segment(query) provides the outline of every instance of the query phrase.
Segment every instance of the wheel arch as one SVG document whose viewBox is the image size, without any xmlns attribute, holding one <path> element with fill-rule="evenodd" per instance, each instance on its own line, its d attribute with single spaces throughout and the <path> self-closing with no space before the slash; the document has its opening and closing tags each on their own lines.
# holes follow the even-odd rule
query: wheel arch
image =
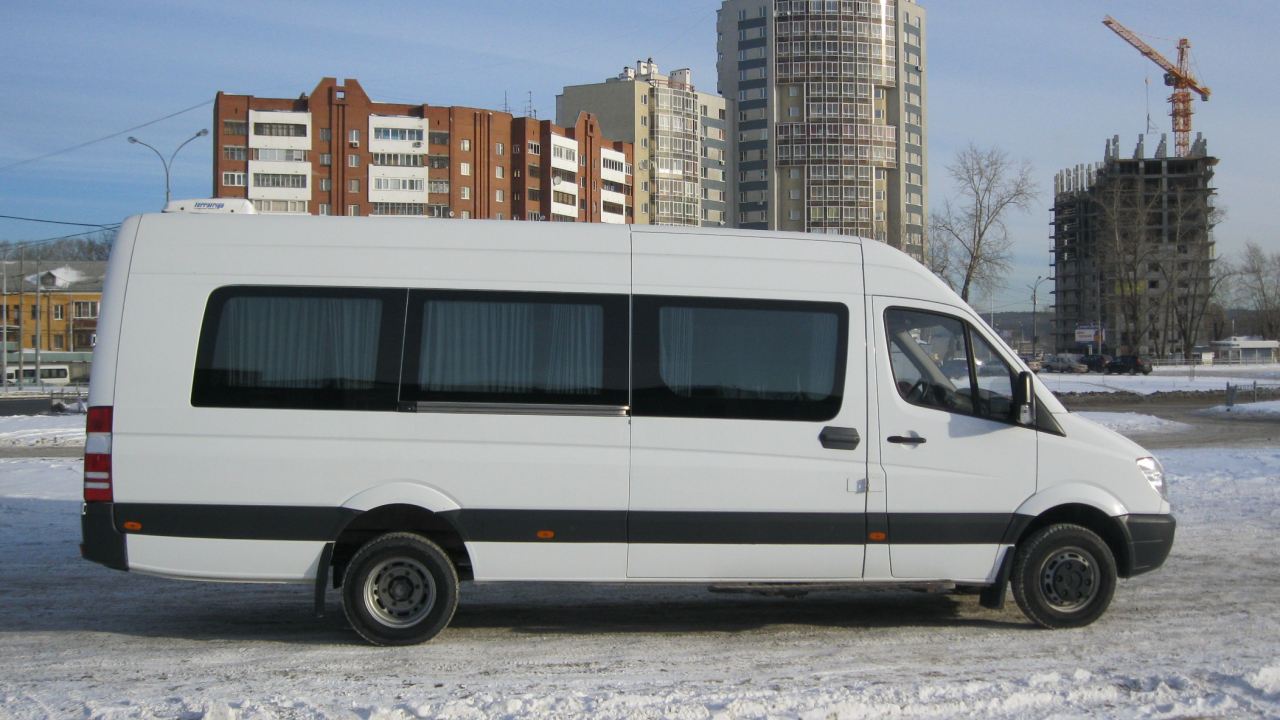
<svg viewBox="0 0 1280 720">
<path fill-rule="evenodd" d="M 1072 502 L 1053 506 L 1038 513 L 1023 527 L 1015 542 L 1015 546 L 1020 546 L 1033 534 L 1042 528 L 1061 523 L 1079 525 L 1097 534 L 1109 548 L 1115 560 L 1117 573 L 1120 577 L 1127 578 L 1131 575 L 1132 560 L 1128 535 L 1120 520 L 1095 506 L 1078 502 Z"/>
<path fill-rule="evenodd" d="M 396 502 L 370 508 L 353 517 L 335 538 L 331 562 L 333 587 L 339 587 L 347 565 L 359 548 L 374 538 L 390 532 L 411 532 L 423 536 L 440 546 L 453 564 L 460 581 L 473 579 L 472 563 L 461 532 L 444 511 L 438 512 L 414 503 Z"/>
</svg>

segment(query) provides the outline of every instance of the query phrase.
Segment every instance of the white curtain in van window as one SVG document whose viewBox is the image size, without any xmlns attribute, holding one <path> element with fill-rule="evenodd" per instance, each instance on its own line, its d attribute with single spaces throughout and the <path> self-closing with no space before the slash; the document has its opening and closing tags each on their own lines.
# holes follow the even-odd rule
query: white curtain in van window
<svg viewBox="0 0 1280 720">
<path fill-rule="evenodd" d="M 516 394 L 596 394 L 603 389 L 603 310 L 601 306 L 537 303 L 428 300 L 424 308 L 419 384 L 426 392 L 474 392 Z"/>
<path fill-rule="evenodd" d="M 375 381 L 381 306 L 381 300 L 365 298 L 237 297 L 228 300 L 223 310 L 213 361 L 213 368 L 226 371 L 228 384 L 233 387 L 317 388 L 356 389 L 372 387 Z"/>
</svg>

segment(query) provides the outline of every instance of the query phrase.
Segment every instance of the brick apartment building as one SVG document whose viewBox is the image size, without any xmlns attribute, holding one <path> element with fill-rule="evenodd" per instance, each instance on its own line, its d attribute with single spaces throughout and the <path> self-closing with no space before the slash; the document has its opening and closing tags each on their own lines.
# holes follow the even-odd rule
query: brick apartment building
<svg viewBox="0 0 1280 720">
<path fill-rule="evenodd" d="M 627 223 L 635 222 L 633 191 L 633 145 L 604 138 L 597 117 L 581 112 L 572 127 L 485 109 L 373 102 L 355 79 L 323 78 L 311 93 L 292 100 L 217 93 L 214 106 L 213 181 L 215 197 L 251 199 L 259 213 L 409 216 Z"/>
</svg>

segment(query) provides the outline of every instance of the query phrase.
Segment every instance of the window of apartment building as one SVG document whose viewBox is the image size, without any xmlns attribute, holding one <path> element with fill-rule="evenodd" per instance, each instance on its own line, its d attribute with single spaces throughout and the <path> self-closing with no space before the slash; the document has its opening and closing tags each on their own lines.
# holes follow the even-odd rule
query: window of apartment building
<svg viewBox="0 0 1280 720">
<path fill-rule="evenodd" d="M 94 319 L 98 317 L 99 311 L 99 302 L 95 301 L 77 301 L 73 303 L 73 319 Z"/>
<path fill-rule="evenodd" d="M 307 176 L 300 174 L 262 173 L 253 173 L 253 186 L 260 188 L 279 188 L 302 189 L 307 188 Z"/>
<path fill-rule="evenodd" d="M 322 153 L 320 156 L 320 166 L 332 166 L 332 153 Z"/>
<path fill-rule="evenodd" d="M 259 161 L 284 162 L 306 162 L 308 159 L 308 151 L 300 149 L 258 148 L 253 148 L 251 154 L 251 159 Z"/>
<path fill-rule="evenodd" d="M 52 305 L 53 317 L 54 320 L 61 320 L 65 319 L 65 306 L 61 305 Z"/>
<path fill-rule="evenodd" d="M 495 192 L 495 202 L 501 203 L 505 201 L 505 191 L 502 189 L 497 189 Z"/>
<path fill-rule="evenodd" d="M 380 216 L 421 216 L 425 215 L 425 205 L 421 203 L 393 202 L 392 203 L 380 202 L 375 202 L 373 205 L 371 215 Z"/>
<path fill-rule="evenodd" d="M 530 188 L 528 191 L 528 200 L 531 202 L 540 202 L 541 198 L 540 188 Z"/>
<path fill-rule="evenodd" d="M 324 192 L 328 192 L 332 190 L 332 178 L 321 178 L 319 181 L 319 189 Z"/>
<path fill-rule="evenodd" d="M 247 159 L 247 149 L 245 146 L 233 145 L 227 145 L 223 147 L 223 156 L 224 160 L 235 161 L 243 161 Z"/>
<path fill-rule="evenodd" d="M 459 193 L 460 199 L 467 200 L 471 199 L 471 190 L 470 186 L 459 186 Z"/>
<path fill-rule="evenodd" d="M 407 167 L 423 167 L 424 155 L 413 153 L 373 153 L 371 161 L 372 165 L 384 166 Z"/>
<path fill-rule="evenodd" d="M 373 138 L 377 140 L 423 141 L 423 129 L 405 128 L 397 128 L 375 127 Z"/>
<path fill-rule="evenodd" d="M 358 193 L 360 190 L 360 180 L 357 178 L 348 180 L 348 192 L 353 193 Z"/>
<path fill-rule="evenodd" d="M 641 124 L 644 128 L 648 126 L 648 117 L 647 115 L 643 115 L 642 117 L 641 115 Z"/>
<path fill-rule="evenodd" d="M 307 137 L 307 126 L 303 124 L 293 123 L 265 123 L 259 122 L 254 124 L 254 134 L 258 136 L 291 137 Z"/>
<path fill-rule="evenodd" d="M 347 156 L 347 163 L 348 167 L 354 168 L 359 167 L 360 163 L 360 156 L 357 154 L 351 154 Z"/>
<path fill-rule="evenodd" d="M 460 162 L 459 165 L 459 174 L 463 176 L 471 176 L 471 164 L 468 162 Z"/>
<path fill-rule="evenodd" d="M 471 149 L 471 139 L 461 139 L 459 146 L 461 151 L 465 152 L 469 152 Z"/>
<path fill-rule="evenodd" d="M 553 202 L 566 205 L 576 205 L 576 200 L 575 196 L 571 194 L 553 190 L 552 197 Z"/>
<path fill-rule="evenodd" d="M 505 151 L 505 147 L 504 143 L 499 142 L 495 144 L 495 155 L 499 156 L 503 156 Z"/>
<path fill-rule="evenodd" d="M 540 155 L 540 143 L 534 142 L 527 143 L 528 153 L 534 155 Z"/>
<path fill-rule="evenodd" d="M 327 216 L 331 215 L 331 208 L 330 204 L 326 203 L 320 203 L 317 207 L 318 215 L 323 216 Z"/>
<path fill-rule="evenodd" d="M 419 192 L 424 189 L 424 180 L 421 178 L 395 178 L 380 177 L 374 178 L 373 185 L 373 190 L 400 191 L 414 191 Z"/>
<path fill-rule="evenodd" d="M 449 166 L 449 160 L 447 155 L 428 155 L 428 166 L 432 169 L 447 169 Z"/>
<path fill-rule="evenodd" d="M 360 129 L 350 129 L 348 136 L 349 143 L 353 145 L 358 145 L 360 140 Z"/>
<path fill-rule="evenodd" d="M 446 179 L 432 179 L 429 183 L 428 192 L 432 194 L 448 194 L 450 191 L 450 181 Z"/>
<path fill-rule="evenodd" d="M 319 129 L 319 139 L 322 141 L 327 142 L 331 141 L 332 137 L 332 133 L 331 128 L 324 127 Z"/>
<path fill-rule="evenodd" d="M 429 144 L 440 145 L 448 145 L 450 141 L 450 134 L 447 132 L 428 132 L 428 140 Z"/>
<path fill-rule="evenodd" d="M 223 120 L 223 135 L 243 136 L 247 135 L 247 122 L 240 120 Z"/>
<path fill-rule="evenodd" d="M 503 166 L 499 165 L 500 166 L 495 166 L 495 177 L 502 180 L 505 176 L 505 170 Z"/>
<path fill-rule="evenodd" d="M 260 213 L 275 213 L 304 214 L 308 212 L 308 202 L 296 200 L 272 200 L 256 199 L 252 201 L 256 211 Z"/>
<path fill-rule="evenodd" d="M 66 349 L 65 344 L 65 336 L 61 334 L 55 334 L 53 337 L 53 349 L 61 351 Z"/>
<path fill-rule="evenodd" d="M 358 204 L 347 204 L 347 216 L 355 217 L 360 215 L 360 209 Z"/>
<path fill-rule="evenodd" d="M 463 219 L 468 219 L 472 216 L 469 210 L 462 210 L 459 216 Z"/>
<path fill-rule="evenodd" d="M 246 185 L 246 173 L 242 172 L 224 172 L 222 175 L 222 185 L 228 187 L 242 187 Z"/>
</svg>

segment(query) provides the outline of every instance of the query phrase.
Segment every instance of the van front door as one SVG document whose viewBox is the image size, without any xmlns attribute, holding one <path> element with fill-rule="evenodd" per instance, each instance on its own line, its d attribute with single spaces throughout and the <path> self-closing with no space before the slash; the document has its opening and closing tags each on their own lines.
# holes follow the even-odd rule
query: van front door
<svg viewBox="0 0 1280 720">
<path fill-rule="evenodd" d="M 876 388 L 880 417 L 878 438 L 886 485 L 887 530 L 892 576 L 902 578 L 984 581 L 992 579 L 996 561 L 1016 509 L 1036 488 L 1037 430 L 1017 424 L 1012 398 L 1016 371 L 965 312 L 945 305 L 880 297 L 874 298 Z"/>
<path fill-rule="evenodd" d="M 628 577 L 638 578 L 770 580 L 851 579 L 862 575 L 866 496 L 865 320 L 862 313 L 860 247 L 849 243 L 798 243 L 793 240 L 645 232 L 634 234 L 632 382 L 632 451 L 628 529 Z"/>
</svg>

